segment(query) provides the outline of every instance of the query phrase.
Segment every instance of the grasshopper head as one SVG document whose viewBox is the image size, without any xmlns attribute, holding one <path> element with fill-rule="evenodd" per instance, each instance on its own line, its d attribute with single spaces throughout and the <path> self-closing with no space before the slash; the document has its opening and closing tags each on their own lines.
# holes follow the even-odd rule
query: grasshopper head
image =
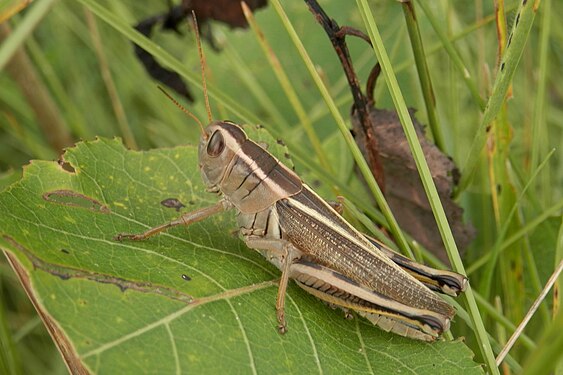
<svg viewBox="0 0 563 375">
<path fill-rule="evenodd" d="M 214 121 L 205 128 L 204 133 L 200 139 L 199 148 L 199 165 L 202 175 L 203 180 L 207 187 L 212 190 L 217 188 L 226 175 L 232 160 L 243 144 L 248 139 L 247 136 L 240 126 L 228 121 Z"/>
</svg>

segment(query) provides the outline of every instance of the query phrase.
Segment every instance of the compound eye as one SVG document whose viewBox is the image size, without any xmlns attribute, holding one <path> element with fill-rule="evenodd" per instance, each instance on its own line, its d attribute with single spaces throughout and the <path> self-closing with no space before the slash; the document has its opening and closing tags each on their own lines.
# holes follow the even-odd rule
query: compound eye
<svg viewBox="0 0 563 375">
<path fill-rule="evenodd" d="M 212 157 L 216 157 L 220 155 L 223 151 L 225 147 L 225 144 L 224 139 L 220 131 L 215 131 L 212 135 L 208 143 L 207 147 L 207 151 L 208 155 Z"/>
</svg>

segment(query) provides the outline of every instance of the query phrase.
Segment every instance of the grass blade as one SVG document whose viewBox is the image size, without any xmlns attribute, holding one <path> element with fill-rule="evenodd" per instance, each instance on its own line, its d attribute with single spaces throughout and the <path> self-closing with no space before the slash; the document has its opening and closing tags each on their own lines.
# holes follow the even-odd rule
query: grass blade
<svg viewBox="0 0 563 375">
<path fill-rule="evenodd" d="M 540 2 L 527 1 L 523 1 L 518 11 L 507 46 L 505 53 L 502 57 L 500 64 L 500 69 L 495 80 L 491 95 L 488 101 L 480 124 L 478 128 L 468 156 L 462 170 L 462 176 L 456 194 L 458 194 L 467 188 L 480 159 L 481 153 L 485 144 L 487 133 L 487 128 L 497 115 L 501 109 L 513 77 L 521 57 L 532 25 L 536 14 L 536 5 Z"/>
<path fill-rule="evenodd" d="M 312 77 L 336 122 L 340 131 L 344 138 L 365 180 L 377 203 L 387 220 L 389 227 L 396 239 L 402 251 L 409 255 L 412 259 L 413 255 L 407 242 L 390 210 L 381 190 L 377 184 L 368 166 L 352 136 L 345 122 L 329 92 L 316 70 L 313 63 L 278 0 L 272 0 L 272 3 L 290 36 L 294 44 L 298 50 L 308 70 Z"/>
<path fill-rule="evenodd" d="M 400 89 L 387 54 L 383 47 L 383 43 L 368 4 L 366 0 L 357 0 L 363 20 L 366 25 L 377 58 L 381 65 L 384 76 L 399 116 L 426 192 L 448 255 L 455 271 L 459 273 L 465 274 L 465 270 L 463 265 L 443 208 L 441 203 L 427 163 L 425 159 L 407 108 L 400 91 Z M 470 316 L 474 326 L 477 339 L 486 364 L 490 373 L 495 374 L 499 373 L 488 337 L 475 300 L 471 287 L 470 285 L 464 295 L 467 302 Z"/>
<path fill-rule="evenodd" d="M 33 6 L 30 9 L 24 18 L 19 24 L 17 29 L 0 45 L 0 70 L 2 70 L 20 46 L 24 43 L 27 38 L 35 29 L 39 23 L 46 15 L 57 0 L 42 0 L 44 1 L 39 1 Z"/>
<path fill-rule="evenodd" d="M 279 60 L 267 40 L 264 34 L 257 23 L 251 11 L 243 1 L 242 6 L 247 21 L 251 27 L 265 55 L 269 62 L 276 77 L 292 106 L 313 148 L 322 167 L 333 174 L 333 169 L 328 161 L 320 141 L 313 128 L 311 120 L 307 114 L 289 78 L 285 72 Z"/>
<path fill-rule="evenodd" d="M 438 118 L 436 110 L 436 102 L 427 63 L 422 39 L 418 25 L 413 1 L 402 2 L 402 5 L 408 30 L 418 75 L 427 112 L 429 126 L 435 143 L 438 148 L 443 151 L 445 150 L 445 142 L 442 130 L 438 122 Z"/>
</svg>

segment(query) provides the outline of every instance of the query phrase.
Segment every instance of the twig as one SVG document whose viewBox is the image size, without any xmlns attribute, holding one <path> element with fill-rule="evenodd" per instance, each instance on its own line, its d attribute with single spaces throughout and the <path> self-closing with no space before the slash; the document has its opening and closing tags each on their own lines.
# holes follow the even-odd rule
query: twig
<svg viewBox="0 0 563 375">
<path fill-rule="evenodd" d="M 503 349 L 497 356 L 496 361 L 497 366 L 501 364 L 508 353 L 538 308 L 541 303 L 545 298 L 547 294 L 563 270 L 563 259 L 559 264 L 557 268 L 551 276 L 540 294 L 534 302 L 530 308 L 528 312 L 520 324 L 514 332 Z"/>
<path fill-rule="evenodd" d="M 354 102 L 352 110 L 352 115 L 357 114 L 360 125 L 370 146 L 365 148 L 370 168 L 382 191 L 384 190 L 384 178 L 383 169 L 377 153 L 377 140 L 374 133 L 374 127 L 371 120 L 370 111 L 373 102 L 368 99 L 361 90 L 358 78 L 354 70 L 348 48 L 345 41 L 345 36 L 349 35 L 358 37 L 369 42 L 369 37 L 362 32 L 349 26 L 340 27 L 337 22 L 328 16 L 316 0 L 305 0 L 306 3 L 318 22 L 322 26 L 330 40 L 341 63 L 350 87 Z"/>
<path fill-rule="evenodd" d="M 366 85 L 366 92 L 368 100 L 368 101 L 371 105 L 375 105 L 374 94 L 376 83 L 379 76 L 381 72 L 381 67 L 379 63 L 377 63 L 372 69 L 368 77 L 368 79 Z"/>
</svg>

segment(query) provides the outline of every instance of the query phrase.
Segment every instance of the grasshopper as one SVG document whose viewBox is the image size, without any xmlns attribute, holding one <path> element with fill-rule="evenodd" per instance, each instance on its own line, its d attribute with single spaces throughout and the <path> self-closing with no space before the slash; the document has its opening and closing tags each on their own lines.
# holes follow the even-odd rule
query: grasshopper
<svg viewBox="0 0 563 375">
<path fill-rule="evenodd" d="M 139 234 L 118 234 L 116 239 L 143 240 L 169 228 L 180 225 L 189 225 L 226 210 L 235 210 L 240 235 L 248 247 L 255 249 L 281 271 L 276 303 L 276 311 L 279 333 L 285 333 L 287 329 L 284 313 L 285 296 L 289 279 L 293 279 L 301 288 L 329 304 L 348 310 L 353 310 L 384 330 L 415 339 L 433 341 L 448 329 L 456 310 L 431 291 L 436 291 L 455 296 L 466 288 L 468 280 L 463 276 L 454 272 L 437 270 L 415 262 L 389 249 L 377 241 L 359 232 L 338 213 L 334 206 L 323 200 L 293 171 L 282 163 L 261 146 L 250 139 L 239 125 L 229 121 L 212 121 L 204 80 L 204 91 L 210 124 L 204 128 L 197 118 L 188 111 L 183 109 L 198 122 L 202 132 L 198 147 L 199 169 L 208 191 L 219 194 L 221 198 L 216 204 L 186 213 L 179 218 Z M 200 42 L 197 37 L 203 76 L 205 64 Z"/>
</svg>

